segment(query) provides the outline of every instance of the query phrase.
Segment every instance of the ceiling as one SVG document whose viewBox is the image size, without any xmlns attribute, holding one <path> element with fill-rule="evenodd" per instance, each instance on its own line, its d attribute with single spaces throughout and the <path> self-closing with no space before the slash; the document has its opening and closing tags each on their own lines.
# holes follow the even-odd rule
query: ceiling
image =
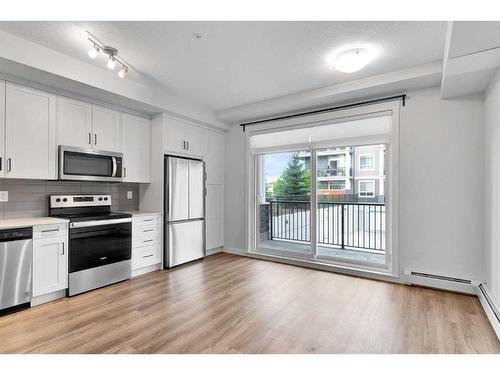
<svg viewBox="0 0 500 375">
<path fill-rule="evenodd" d="M 84 31 L 88 30 L 106 44 L 116 47 L 120 54 L 138 71 L 129 73 L 128 79 L 151 81 L 183 97 L 204 105 L 214 111 L 221 110 L 285 95 L 355 80 L 436 61 L 442 61 L 446 29 L 446 22 L 0 22 L 0 30 L 48 47 L 89 63 L 87 52 L 90 46 Z M 373 62 L 359 72 L 347 74 L 331 70 L 325 61 L 328 54 L 334 50 L 354 44 L 366 45 L 375 50 L 378 56 Z M 105 57 L 101 56 L 91 62 L 105 69 Z M 201 33 L 202 39 L 196 39 L 193 33 Z"/>
</svg>

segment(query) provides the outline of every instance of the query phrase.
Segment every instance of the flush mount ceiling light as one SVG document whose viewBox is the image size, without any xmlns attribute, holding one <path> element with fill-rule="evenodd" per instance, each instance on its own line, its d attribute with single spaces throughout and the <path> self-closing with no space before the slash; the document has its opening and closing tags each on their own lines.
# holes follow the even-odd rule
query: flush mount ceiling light
<svg viewBox="0 0 500 375">
<path fill-rule="evenodd" d="M 372 59 L 370 52 L 364 48 L 352 48 L 343 51 L 334 55 L 329 57 L 329 62 L 332 68 L 340 71 L 346 73 L 352 73 L 360 70 L 366 66 Z"/>
<path fill-rule="evenodd" d="M 108 60 L 106 65 L 110 70 L 114 70 L 117 62 L 123 67 L 118 73 L 119 78 L 123 78 L 127 75 L 130 65 L 122 57 L 118 55 L 118 50 L 115 48 L 104 44 L 100 41 L 93 35 L 87 31 L 88 37 L 87 39 L 92 43 L 92 47 L 88 52 L 89 58 L 95 59 L 101 51 L 108 56 Z"/>
</svg>

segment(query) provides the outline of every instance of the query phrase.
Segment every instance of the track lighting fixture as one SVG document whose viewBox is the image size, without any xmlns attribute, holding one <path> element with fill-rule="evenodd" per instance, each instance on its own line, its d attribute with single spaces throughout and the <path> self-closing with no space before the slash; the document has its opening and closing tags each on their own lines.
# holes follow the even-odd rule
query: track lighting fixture
<svg viewBox="0 0 500 375">
<path fill-rule="evenodd" d="M 109 56 L 108 63 L 107 61 L 107 66 L 110 70 L 114 70 L 116 64 L 115 60 L 113 56 Z"/>
<path fill-rule="evenodd" d="M 101 49 L 95 44 L 94 44 L 90 50 L 88 52 L 89 57 L 93 59 L 98 55 Z"/>
<path fill-rule="evenodd" d="M 123 66 L 121 70 L 118 72 L 118 76 L 121 78 L 124 78 L 128 73 L 128 68 L 125 66 Z"/>
<path fill-rule="evenodd" d="M 106 65 L 110 70 L 114 70 L 117 62 L 122 65 L 122 69 L 117 73 L 120 78 L 127 76 L 130 65 L 123 58 L 118 55 L 118 50 L 113 47 L 105 45 L 101 42 L 94 36 L 88 32 L 86 33 L 89 35 L 88 39 L 92 44 L 91 50 L 87 51 L 90 58 L 95 59 L 101 51 L 108 56 L 108 60 Z"/>
</svg>

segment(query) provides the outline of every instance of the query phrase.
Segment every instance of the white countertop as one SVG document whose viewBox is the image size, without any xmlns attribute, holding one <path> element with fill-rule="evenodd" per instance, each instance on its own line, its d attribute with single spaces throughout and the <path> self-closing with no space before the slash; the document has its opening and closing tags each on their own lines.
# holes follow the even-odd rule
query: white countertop
<svg viewBox="0 0 500 375">
<path fill-rule="evenodd" d="M 0 229 L 8 229 L 26 227 L 30 227 L 38 225 L 45 225 L 66 223 L 70 221 L 69 220 L 50 217 L 28 217 L 24 218 L 0 219 Z"/>
<path fill-rule="evenodd" d="M 152 215 L 162 215 L 162 213 L 161 212 L 157 212 L 139 211 L 119 211 L 122 212 L 127 213 L 132 215 L 135 216 Z"/>
</svg>

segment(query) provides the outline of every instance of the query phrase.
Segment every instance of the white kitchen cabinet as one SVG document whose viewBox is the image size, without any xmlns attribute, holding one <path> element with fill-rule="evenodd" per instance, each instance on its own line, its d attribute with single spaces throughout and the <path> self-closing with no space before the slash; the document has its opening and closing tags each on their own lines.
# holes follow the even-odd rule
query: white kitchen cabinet
<svg viewBox="0 0 500 375">
<path fill-rule="evenodd" d="M 56 141 L 56 96 L 43 91 L 8 82 L 6 83 L 5 130 L 5 178 L 56 179 L 57 146 Z"/>
<path fill-rule="evenodd" d="M 206 249 L 209 250 L 223 246 L 224 242 L 224 232 L 223 228 L 224 220 L 224 214 L 223 210 L 224 204 L 224 189 L 222 185 L 207 185 L 206 212 Z"/>
<path fill-rule="evenodd" d="M 205 146 L 204 160 L 206 164 L 207 180 L 207 184 L 224 184 L 224 173 L 225 151 L 225 137 L 223 133 L 206 129 L 204 138 Z"/>
<path fill-rule="evenodd" d="M 5 174 L 5 156 L 4 151 L 5 141 L 4 143 L 5 137 L 5 81 L 0 80 L 0 178 L 3 178 Z"/>
<path fill-rule="evenodd" d="M 203 129 L 195 126 L 187 125 L 185 126 L 186 131 L 187 153 L 194 156 L 203 156 Z"/>
<path fill-rule="evenodd" d="M 150 148 L 151 126 L 151 121 L 147 119 L 124 113 L 122 114 L 121 143 L 121 147 L 124 157 L 123 163 L 124 177 L 125 182 L 150 183 Z"/>
<path fill-rule="evenodd" d="M 100 106 L 94 105 L 92 107 L 92 126 L 93 132 L 92 147 L 98 150 L 117 152 L 120 152 L 120 112 Z"/>
<path fill-rule="evenodd" d="M 92 104 L 83 102 L 73 99 L 59 96 L 57 100 L 57 117 L 58 139 L 58 145 L 60 145 L 87 148 L 91 148 L 93 143 L 92 126 Z"/>
<path fill-rule="evenodd" d="M 53 237 L 39 238 L 33 240 L 33 298 L 65 289 L 68 287 L 68 265 L 67 236 L 55 236 Z"/>
<path fill-rule="evenodd" d="M 143 214 L 133 215 L 132 224 L 132 275 L 135 276 L 161 268 L 162 252 L 162 214 Z"/>
<path fill-rule="evenodd" d="M 172 117 L 168 117 L 165 125 L 164 134 L 164 141 L 165 153 L 184 154 L 187 156 L 203 157 L 203 129 L 191 124 L 184 120 L 182 120 Z"/>
</svg>

